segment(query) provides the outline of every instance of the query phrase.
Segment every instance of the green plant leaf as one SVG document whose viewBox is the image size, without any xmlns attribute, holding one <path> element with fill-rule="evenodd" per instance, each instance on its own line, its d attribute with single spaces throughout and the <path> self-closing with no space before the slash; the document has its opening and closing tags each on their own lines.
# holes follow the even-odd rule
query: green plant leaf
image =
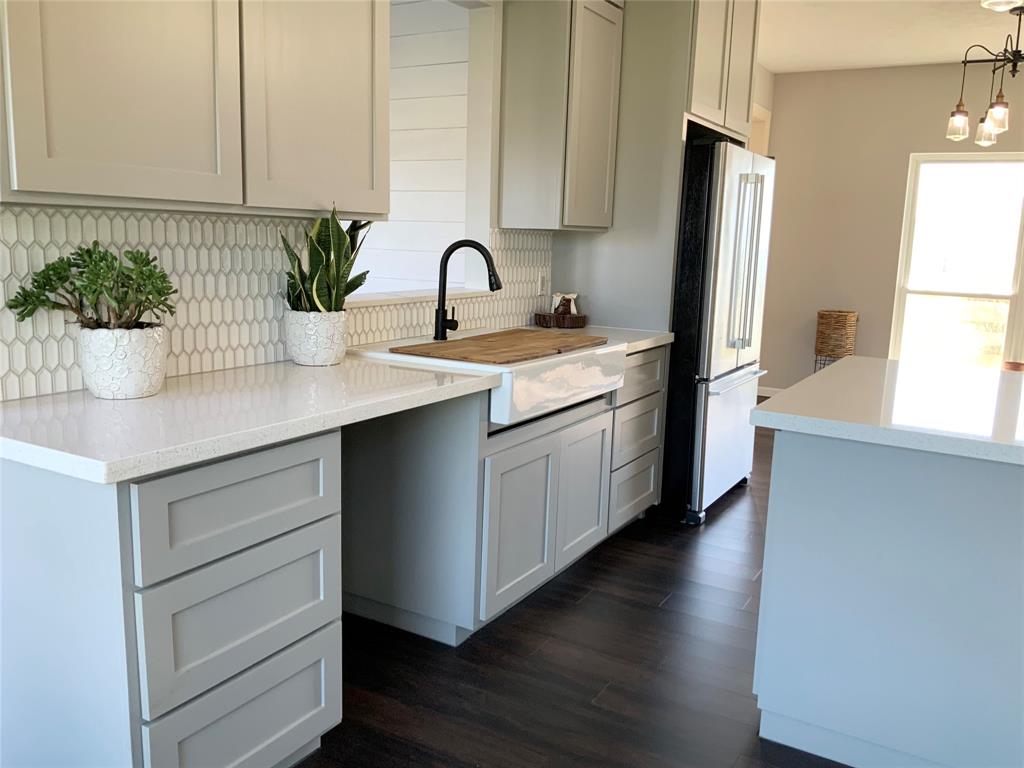
<svg viewBox="0 0 1024 768">
<path fill-rule="evenodd" d="M 323 276 L 324 270 L 322 269 L 316 273 L 313 279 L 312 288 L 312 297 L 315 304 L 318 308 L 320 312 L 327 312 L 331 311 L 330 307 L 332 306 L 328 289 L 325 278 Z"/>
<path fill-rule="evenodd" d="M 314 234 L 307 235 L 309 258 L 309 274 L 314 275 L 318 274 L 324 266 L 328 257 Z M 319 229 L 319 219 L 317 223 L 314 227 L 314 233 Z"/>
<path fill-rule="evenodd" d="M 369 273 L 368 271 L 363 271 L 347 281 L 345 288 L 345 295 L 346 297 L 360 288 L 365 283 Z"/>
<path fill-rule="evenodd" d="M 125 251 L 120 258 L 94 241 L 90 244 L 76 248 L 69 257 L 61 257 L 33 274 L 30 286 L 22 286 L 8 304 L 19 320 L 25 320 L 40 309 L 59 309 L 71 312 L 84 328 L 137 328 L 150 312 L 158 322 L 162 314 L 174 314 L 175 308 L 169 299 L 177 292 L 158 260 L 145 251 Z"/>
</svg>

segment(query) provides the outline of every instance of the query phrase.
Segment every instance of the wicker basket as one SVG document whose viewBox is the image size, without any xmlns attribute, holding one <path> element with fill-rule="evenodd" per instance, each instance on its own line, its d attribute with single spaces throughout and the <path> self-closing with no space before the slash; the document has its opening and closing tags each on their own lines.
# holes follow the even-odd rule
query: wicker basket
<svg viewBox="0 0 1024 768">
<path fill-rule="evenodd" d="M 858 316 L 858 312 L 845 310 L 819 310 L 817 314 L 817 327 L 815 341 L 815 371 L 841 358 L 854 354 Z"/>
<path fill-rule="evenodd" d="M 583 314 L 559 314 L 548 312 L 536 312 L 534 318 L 535 325 L 544 328 L 582 328 L 586 326 L 587 322 L 587 315 Z"/>
</svg>

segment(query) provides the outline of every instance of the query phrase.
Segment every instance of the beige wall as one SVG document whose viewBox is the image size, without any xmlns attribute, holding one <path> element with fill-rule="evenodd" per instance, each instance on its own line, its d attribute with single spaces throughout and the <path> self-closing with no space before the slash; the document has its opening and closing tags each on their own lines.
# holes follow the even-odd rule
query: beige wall
<svg viewBox="0 0 1024 768">
<path fill-rule="evenodd" d="M 755 64 L 753 87 L 753 102 L 759 105 L 770 112 L 773 109 L 774 99 L 774 89 L 775 75 L 759 64 Z"/>
<path fill-rule="evenodd" d="M 777 174 L 766 304 L 762 364 L 769 372 L 763 381 L 765 387 L 786 387 L 812 373 L 816 311 L 820 308 L 853 309 L 860 313 L 857 354 L 886 357 L 888 352 L 909 158 L 913 152 L 985 152 L 972 142 L 953 143 L 944 139 L 945 122 L 959 93 L 960 67 L 954 64 L 775 75 L 770 152 L 777 158 Z M 992 150 L 1024 151 L 1024 83 L 1012 82 L 1005 88 L 1011 105 L 1011 129 Z M 977 67 L 968 74 L 966 100 L 973 128 L 988 96 L 988 76 Z"/>
<path fill-rule="evenodd" d="M 589 314 L 591 323 L 648 329 L 670 328 L 681 169 L 683 112 L 689 73 L 693 2 L 658 2 L 654 0 L 629 0 L 625 7 L 613 221 L 612 228 L 604 232 L 562 231 L 555 233 L 552 267 L 552 290 L 579 292 L 582 311 Z"/>
</svg>

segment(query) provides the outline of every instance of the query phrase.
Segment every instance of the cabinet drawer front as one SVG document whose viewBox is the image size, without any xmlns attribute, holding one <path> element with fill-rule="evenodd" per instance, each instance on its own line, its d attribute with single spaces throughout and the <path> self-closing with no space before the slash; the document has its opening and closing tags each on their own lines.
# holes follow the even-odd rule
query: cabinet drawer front
<svg viewBox="0 0 1024 768">
<path fill-rule="evenodd" d="M 666 383 L 666 348 L 662 347 L 628 355 L 626 359 L 626 367 L 623 386 L 613 393 L 613 406 L 620 406 L 634 401 L 640 398 L 662 390 Z"/>
<path fill-rule="evenodd" d="M 660 484 L 660 451 L 656 449 L 611 473 L 609 524 L 609 534 L 626 524 L 657 502 L 658 491 Z"/>
<path fill-rule="evenodd" d="M 231 766 L 235 768 L 270 768 L 342 720 L 341 622 L 336 622 L 165 717 L 142 726 L 144 763 L 146 768 Z"/>
<path fill-rule="evenodd" d="M 131 486 L 134 575 L 136 586 L 147 586 L 340 511 L 340 435 L 331 433 L 137 484 Z"/>
<path fill-rule="evenodd" d="M 556 433 L 486 457 L 485 464 L 483 566 L 481 570 L 482 585 L 480 605 L 480 619 L 488 620 L 554 575 L 555 543 L 555 512 L 559 479 L 560 436 Z"/>
<path fill-rule="evenodd" d="M 150 720 L 263 659 L 341 615 L 340 516 L 336 515 L 161 585 L 136 593 L 135 606 L 137 620 L 143 719 Z"/>
<path fill-rule="evenodd" d="M 614 422 L 612 468 L 616 469 L 661 445 L 664 419 L 663 408 L 663 393 L 659 392 L 615 410 Z"/>
</svg>

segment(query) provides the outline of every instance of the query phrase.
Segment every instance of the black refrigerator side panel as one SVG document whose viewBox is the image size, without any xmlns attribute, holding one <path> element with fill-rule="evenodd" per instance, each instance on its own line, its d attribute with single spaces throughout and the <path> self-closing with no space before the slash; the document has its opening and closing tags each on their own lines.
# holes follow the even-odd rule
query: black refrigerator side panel
<svg viewBox="0 0 1024 768">
<path fill-rule="evenodd" d="M 687 142 L 684 152 L 683 178 L 673 300 L 672 330 L 675 335 L 670 354 L 666 417 L 665 452 L 662 486 L 662 508 L 681 514 L 691 498 L 695 427 L 696 387 L 700 346 L 702 307 L 706 274 L 706 249 L 714 151 L 714 143 L 698 138 Z"/>
</svg>

